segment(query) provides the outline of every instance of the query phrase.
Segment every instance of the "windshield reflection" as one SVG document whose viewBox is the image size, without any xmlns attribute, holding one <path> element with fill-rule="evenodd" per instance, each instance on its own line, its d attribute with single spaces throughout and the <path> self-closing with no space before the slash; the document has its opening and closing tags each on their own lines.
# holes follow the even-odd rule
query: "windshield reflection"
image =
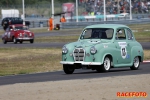
<svg viewBox="0 0 150 100">
<path fill-rule="evenodd" d="M 88 28 L 84 30 L 80 38 L 81 39 L 112 39 L 114 31 L 114 29 L 110 28 Z"/>
</svg>

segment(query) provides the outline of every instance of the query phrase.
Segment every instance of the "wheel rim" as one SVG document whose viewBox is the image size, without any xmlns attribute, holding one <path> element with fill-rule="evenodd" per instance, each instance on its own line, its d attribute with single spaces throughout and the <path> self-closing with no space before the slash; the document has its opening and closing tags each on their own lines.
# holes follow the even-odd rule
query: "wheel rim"
<svg viewBox="0 0 150 100">
<path fill-rule="evenodd" d="M 137 68 L 139 65 L 139 59 L 140 58 L 136 57 L 134 59 L 134 66 Z"/>
<path fill-rule="evenodd" d="M 110 59 L 109 58 L 105 58 L 104 65 L 105 70 L 109 70 L 110 68 Z"/>
</svg>

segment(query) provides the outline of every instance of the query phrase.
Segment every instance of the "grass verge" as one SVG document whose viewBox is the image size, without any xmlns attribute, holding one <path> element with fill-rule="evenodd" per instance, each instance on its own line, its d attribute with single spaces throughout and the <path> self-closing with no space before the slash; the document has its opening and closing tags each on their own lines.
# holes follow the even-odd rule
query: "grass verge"
<svg viewBox="0 0 150 100">
<path fill-rule="evenodd" d="M 6 75 L 26 74 L 29 73 L 46 72 L 58 70 L 61 70 L 61 64 L 59 63 L 61 59 L 61 49 L 55 48 L 36 49 L 24 48 L 2 48 L 4 49 L 0 49 L 1 52 L 0 53 L 1 58 L 0 59 L 0 74 L 1 76 Z"/>
<path fill-rule="evenodd" d="M 0 48 L 0 67 L 0 76 L 11 75 L 22 74 L 35 73 L 42 72 L 46 72 L 62 70 L 62 65 L 60 64 L 61 58 L 61 48 L 37 48 L 39 49 L 33 48 Z M 144 60 L 146 60 L 150 59 L 150 50 L 144 50 L 144 56 L 145 54 Z"/>
</svg>

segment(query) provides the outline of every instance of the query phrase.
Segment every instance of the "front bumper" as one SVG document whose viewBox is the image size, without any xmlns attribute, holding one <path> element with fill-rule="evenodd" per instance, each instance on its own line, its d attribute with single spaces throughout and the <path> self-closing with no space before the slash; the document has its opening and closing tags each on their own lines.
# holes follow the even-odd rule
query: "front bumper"
<svg viewBox="0 0 150 100">
<path fill-rule="evenodd" d="M 25 40 L 25 41 L 29 40 L 33 40 L 34 38 L 27 37 L 19 38 L 21 37 L 17 38 L 17 40 Z"/>
<path fill-rule="evenodd" d="M 61 64 L 68 64 L 72 65 L 78 63 L 80 63 L 82 65 L 102 65 L 102 63 L 100 62 L 72 62 L 64 61 L 60 61 Z"/>
</svg>

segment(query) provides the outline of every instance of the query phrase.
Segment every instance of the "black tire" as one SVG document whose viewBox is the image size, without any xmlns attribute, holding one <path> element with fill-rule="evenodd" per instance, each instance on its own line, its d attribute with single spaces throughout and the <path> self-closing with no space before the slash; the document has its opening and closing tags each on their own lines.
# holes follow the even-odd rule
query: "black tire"
<svg viewBox="0 0 150 100">
<path fill-rule="evenodd" d="M 20 44 L 24 43 L 22 42 L 24 41 L 20 41 Z"/>
<path fill-rule="evenodd" d="M 138 56 L 136 56 L 133 61 L 133 65 L 129 68 L 132 70 L 137 70 L 139 68 L 140 64 L 140 60 Z"/>
<path fill-rule="evenodd" d="M 72 74 L 73 73 L 75 69 L 73 65 L 63 65 L 63 69 L 66 74 Z"/>
<path fill-rule="evenodd" d="M 17 40 L 14 36 L 13 40 L 14 44 L 17 44 Z"/>
<path fill-rule="evenodd" d="M 33 39 L 29 41 L 31 42 L 29 43 L 34 43 L 34 39 Z"/>
<path fill-rule="evenodd" d="M 7 42 L 4 38 L 3 40 L 3 43 L 6 44 L 7 44 Z"/>
<path fill-rule="evenodd" d="M 97 72 L 108 72 L 110 70 L 111 66 L 111 59 L 109 57 L 105 57 L 103 64 L 100 66 L 99 66 L 96 68 Z"/>
</svg>

